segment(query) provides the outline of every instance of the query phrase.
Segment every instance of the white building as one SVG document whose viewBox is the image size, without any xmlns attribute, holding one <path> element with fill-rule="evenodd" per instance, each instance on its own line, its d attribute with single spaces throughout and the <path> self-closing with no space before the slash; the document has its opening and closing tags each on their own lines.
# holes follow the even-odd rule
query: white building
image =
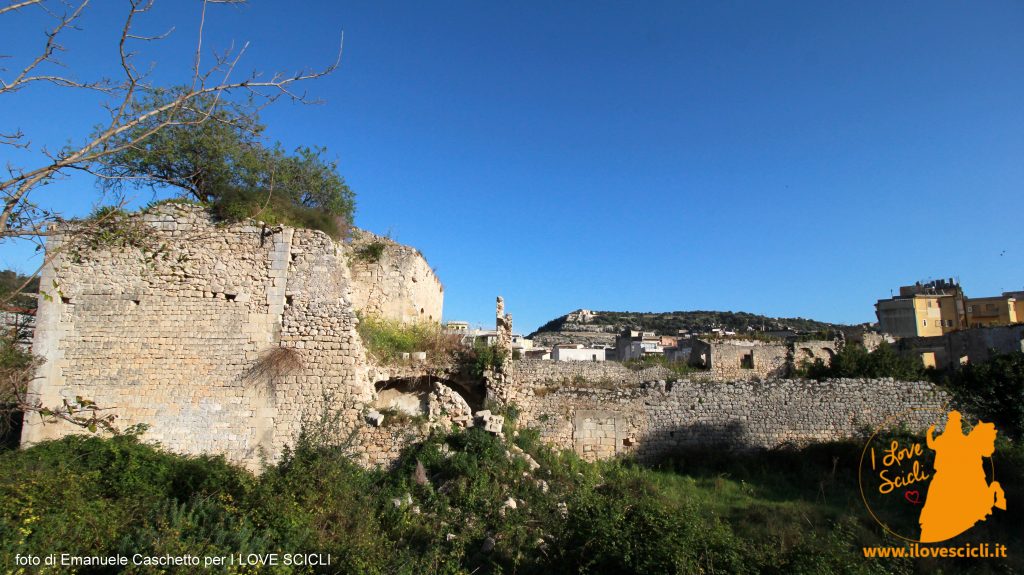
<svg viewBox="0 0 1024 575">
<path fill-rule="evenodd" d="M 555 346 L 551 353 L 551 358 L 556 361 L 605 361 L 606 357 L 604 348 L 585 348 L 582 344 L 568 345 L 560 345 Z"/>
</svg>

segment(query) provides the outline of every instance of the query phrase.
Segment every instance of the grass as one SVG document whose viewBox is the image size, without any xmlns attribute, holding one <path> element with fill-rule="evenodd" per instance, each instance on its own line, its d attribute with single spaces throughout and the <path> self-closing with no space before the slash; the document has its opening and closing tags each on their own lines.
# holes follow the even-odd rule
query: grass
<svg viewBox="0 0 1024 575">
<path fill-rule="evenodd" d="M 436 434 L 406 449 L 396 468 L 389 472 L 364 470 L 349 462 L 343 449 L 316 442 L 310 433 L 258 478 L 215 457 L 188 457 L 169 454 L 126 435 L 112 439 L 76 436 L 0 454 L 0 574 L 17 570 L 11 563 L 16 554 L 114 555 L 119 553 L 224 555 L 250 552 L 331 553 L 331 567 L 303 569 L 266 568 L 265 573 L 789 573 L 927 573 L 936 571 L 1011 572 L 1022 568 L 1019 556 L 1006 562 L 865 561 L 861 545 L 899 545 L 868 517 L 857 496 L 855 467 L 860 445 L 834 442 L 800 449 L 737 453 L 709 450 L 678 452 L 654 469 L 626 461 L 583 462 L 572 453 L 557 453 L 541 445 L 536 431 L 524 429 L 504 440 L 475 429 L 451 434 Z M 1024 460 L 1021 448 L 1002 444 L 996 455 L 1009 502 L 1020 501 Z M 1004 543 L 1015 550 L 1023 544 L 1017 524 L 994 516 L 970 538 Z M 531 473 L 525 460 L 511 454 L 513 444 L 531 455 L 542 467 Z M 418 462 L 424 466 L 429 483 L 420 486 L 413 477 Z M 518 502 L 514 510 L 505 504 L 511 498 Z"/>
<path fill-rule="evenodd" d="M 670 361 L 663 355 L 652 355 L 623 362 L 623 365 L 635 371 L 639 371 L 647 368 L 660 366 L 665 368 L 671 372 L 675 377 L 684 378 L 696 374 L 702 373 L 706 370 L 687 364 L 689 363 L 679 362 Z"/>
<path fill-rule="evenodd" d="M 459 348 L 458 337 L 444 332 L 439 323 L 423 321 L 408 323 L 372 316 L 361 317 L 357 330 L 365 346 L 374 359 L 383 364 L 395 364 L 401 361 L 401 353 L 426 352 L 428 362 L 443 363 L 450 359 Z"/>
</svg>

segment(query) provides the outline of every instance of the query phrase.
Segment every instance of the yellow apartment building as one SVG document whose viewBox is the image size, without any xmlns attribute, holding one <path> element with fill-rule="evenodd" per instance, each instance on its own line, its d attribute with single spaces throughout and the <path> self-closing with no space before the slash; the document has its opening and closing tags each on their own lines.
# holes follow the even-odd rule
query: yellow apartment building
<svg viewBox="0 0 1024 575">
<path fill-rule="evenodd" d="M 963 293 L 959 285 L 951 279 L 900 287 L 900 295 L 877 302 L 875 307 L 880 331 L 898 337 L 917 337 L 940 336 L 967 326 Z"/>
<path fill-rule="evenodd" d="M 1001 326 L 1024 322 L 1024 292 L 1005 292 L 1000 296 L 977 298 L 969 298 L 966 303 L 968 326 L 973 327 L 980 327 Z"/>
</svg>

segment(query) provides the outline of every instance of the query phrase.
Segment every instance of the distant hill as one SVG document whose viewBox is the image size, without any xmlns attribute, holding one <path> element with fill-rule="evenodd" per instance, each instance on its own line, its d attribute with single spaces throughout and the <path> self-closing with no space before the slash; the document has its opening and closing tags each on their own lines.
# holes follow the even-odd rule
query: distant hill
<svg viewBox="0 0 1024 575">
<path fill-rule="evenodd" d="M 757 331 L 775 331 L 788 330 L 803 332 L 850 330 L 853 326 L 824 322 L 803 318 L 775 318 L 745 312 L 711 311 L 633 312 L 576 310 L 546 323 L 529 336 L 539 345 L 545 346 L 560 343 L 606 344 L 613 345 L 616 334 L 627 328 L 655 332 L 661 335 L 674 335 L 683 329 L 693 332 L 706 332 L 716 328 L 745 333 L 750 328 Z"/>
</svg>

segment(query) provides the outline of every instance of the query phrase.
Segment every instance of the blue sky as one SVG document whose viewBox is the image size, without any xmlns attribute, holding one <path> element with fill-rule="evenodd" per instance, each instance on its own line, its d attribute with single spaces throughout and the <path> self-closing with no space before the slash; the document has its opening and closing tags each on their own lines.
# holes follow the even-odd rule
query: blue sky
<svg viewBox="0 0 1024 575">
<path fill-rule="evenodd" d="M 1024 158 L 1024 4 L 1017 2 L 667 2 L 489 3 L 275 2 L 253 0 L 247 7 L 211 7 L 206 44 L 210 49 L 250 41 L 241 69 L 287 70 L 330 62 L 342 28 L 346 32 L 343 65 L 334 75 L 306 87 L 323 105 L 277 104 L 262 113 L 269 137 L 290 146 L 324 144 L 357 195 L 357 225 L 420 248 L 446 285 L 445 318 L 491 324 L 494 296 L 502 294 L 522 333 L 576 308 L 647 311 L 699 309 L 732 310 L 851 323 L 873 320 L 873 303 L 899 285 L 934 277 L 959 276 L 969 296 L 1024 289 L 1024 240 L 1021 236 Z M 17 125 L 51 148 L 78 137 L 103 118 L 94 98 L 40 87 L 0 99 L 0 132 Z M 176 27 L 168 41 L 142 49 L 162 83 L 187 80 L 200 4 L 164 1 L 139 24 L 150 33 Z M 68 68 L 83 77 L 113 69 L 117 20 L 124 2 L 104 2 L 66 39 Z M 35 200 L 73 215 L 86 212 L 97 196 L 91 182 L 76 177 L 45 188 Z M 0 53 L 22 55 L 24 46 L 38 46 L 44 20 L 29 10 L 6 21 Z M 29 271 L 36 257 L 24 246 L 1 244 L 0 265 Z M 30 155 L 2 150 L 0 161 L 31 161 Z"/>
</svg>

